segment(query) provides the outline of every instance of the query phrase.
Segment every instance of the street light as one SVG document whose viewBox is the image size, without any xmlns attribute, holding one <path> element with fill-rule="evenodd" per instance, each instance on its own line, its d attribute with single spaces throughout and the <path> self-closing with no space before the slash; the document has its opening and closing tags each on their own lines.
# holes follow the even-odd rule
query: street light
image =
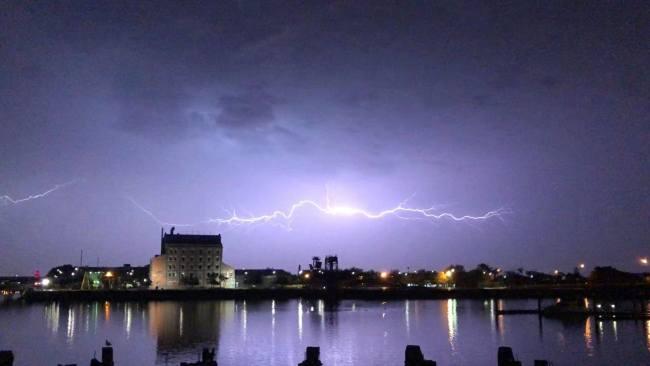
<svg viewBox="0 0 650 366">
<path fill-rule="evenodd" d="M 642 265 L 648 265 L 648 258 L 646 257 L 642 257 L 644 258 L 640 258 L 640 260 L 639 260 Z"/>
<path fill-rule="evenodd" d="M 580 269 L 584 269 L 585 268 L 585 264 L 584 263 L 580 263 L 579 266 Z"/>
<path fill-rule="evenodd" d="M 386 271 L 382 272 L 381 271 L 380 276 L 383 280 L 384 279 L 388 278 L 388 274 L 389 276 L 388 272 L 384 272 Z"/>
</svg>

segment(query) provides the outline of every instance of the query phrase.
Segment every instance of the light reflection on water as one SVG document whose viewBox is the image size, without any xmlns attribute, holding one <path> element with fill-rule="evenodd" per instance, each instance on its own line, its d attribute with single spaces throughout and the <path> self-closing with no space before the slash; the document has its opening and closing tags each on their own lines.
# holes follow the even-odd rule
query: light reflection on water
<svg viewBox="0 0 650 366">
<path fill-rule="evenodd" d="M 483 360 L 495 359 L 498 345 L 510 345 L 524 364 L 532 364 L 533 359 L 547 358 L 557 365 L 568 364 L 594 365 L 615 364 L 623 357 L 630 364 L 650 364 L 650 321 L 606 321 L 590 319 L 570 322 L 546 319 L 540 320 L 535 315 L 495 316 L 495 309 L 536 308 L 536 301 L 518 300 L 490 300 L 480 301 L 451 299 L 436 301 L 407 300 L 386 302 L 344 301 L 334 304 L 319 300 L 230 301 L 66 304 L 60 303 L 0 308 L 0 349 L 13 349 L 17 356 L 16 365 L 71 363 L 85 364 L 107 339 L 114 344 L 118 364 L 163 365 L 195 360 L 202 347 L 215 347 L 219 365 L 257 364 L 274 365 L 294 365 L 303 360 L 305 346 L 316 345 L 321 347 L 321 358 L 325 365 L 382 364 L 402 365 L 405 344 L 420 344 L 426 357 L 438 361 L 438 365 L 471 365 Z"/>
</svg>

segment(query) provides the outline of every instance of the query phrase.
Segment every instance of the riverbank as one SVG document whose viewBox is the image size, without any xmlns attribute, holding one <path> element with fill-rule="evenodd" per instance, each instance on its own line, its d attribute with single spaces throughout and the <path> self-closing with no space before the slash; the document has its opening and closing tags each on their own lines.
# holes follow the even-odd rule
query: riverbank
<svg viewBox="0 0 650 366">
<path fill-rule="evenodd" d="M 28 302 L 71 301 L 83 302 L 88 301 L 124 301 L 207 300 L 233 299 L 240 300 L 289 299 L 301 298 L 316 299 L 396 300 L 405 299 L 453 299 L 526 298 L 586 297 L 608 299 L 650 299 L 650 286 L 601 286 L 599 287 L 538 287 L 516 288 L 466 289 L 395 288 L 377 288 L 367 289 L 345 288 L 332 291 L 313 289 L 280 288 L 272 289 L 199 289 L 175 290 L 70 290 L 30 291 L 24 294 L 23 299 Z"/>
</svg>

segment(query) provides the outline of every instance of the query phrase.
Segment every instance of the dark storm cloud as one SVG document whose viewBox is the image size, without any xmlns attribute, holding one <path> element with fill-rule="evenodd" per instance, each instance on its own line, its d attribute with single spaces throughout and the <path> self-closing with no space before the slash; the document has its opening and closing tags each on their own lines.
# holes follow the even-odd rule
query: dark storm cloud
<svg viewBox="0 0 650 366">
<path fill-rule="evenodd" d="M 0 233 L 25 243 L 48 243 L 46 216 L 69 233 L 55 244 L 61 262 L 67 246 L 82 246 L 86 240 L 74 227 L 82 221 L 90 233 L 107 222 L 119 222 L 123 250 L 156 240 L 147 220 L 114 200 L 115 191 L 127 191 L 172 218 L 212 216 L 228 203 L 258 213 L 319 193 L 331 180 L 360 201 L 381 207 L 417 191 L 422 204 L 455 202 L 457 210 L 473 213 L 510 204 L 518 214 L 508 219 L 511 231 L 487 228 L 484 237 L 472 237 L 460 226 L 446 233 L 415 225 L 401 227 L 386 222 L 387 236 L 399 241 L 411 234 L 407 257 L 395 266 L 471 257 L 476 260 L 533 261 L 555 266 L 558 259 L 549 253 L 549 245 L 567 256 L 586 255 L 595 259 L 631 257 L 648 238 L 648 90 L 648 8 L 646 2 L 391 2 L 387 1 L 321 2 L 104 2 L 0 2 L 0 194 L 26 194 L 78 175 L 97 178 L 39 203 L 12 213 L 12 225 L 0 226 Z M 359 230 L 312 247 L 291 236 L 276 239 L 253 234 L 249 244 L 277 240 L 278 255 L 296 262 L 294 250 L 328 251 L 338 243 L 360 243 L 346 247 L 351 262 L 365 259 L 370 238 L 378 254 L 366 265 L 392 261 L 381 256 L 392 243 L 362 225 Z M 143 246 L 137 260 L 115 253 L 115 232 L 107 230 L 93 239 L 114 261 L 145 262 L 155 248 Z M 233 246 L 233 264 L 253 265 L 241 246 Z M 312 237 L 339 235 L 339 231 L 314 226 Z M 526 244 L 525 258 L 484 257 L 496 253 L 519 253 Z M 52 204 L 65 194 L 78 199 L 78 205 Z M 33 226 L 32 217 L 40 217 L 39 226 Z M 232 243 L 242 239 L 234 230 Z M 0 257 L 0 268 L 10 264 Z M 70 216 L 59 215 L 63 206 Z M 250 260 L 266 266 L 260 258 Z"/>
<path fill-rule="evenodd" d="M 114 94 L 118 101 L 118 113 L 117 118 L 120 128 L 139 134 L 154 135 L 185 135 L 192 124 L 202 120 L 185 109 L 190 97 L 184 93 L 183 86 L 171 78 L 164 79 L 167 74 L 151 74 L 134 70 L 131 72 L 127 72 L 117 75 L 114 86 Z"/>
</svg>

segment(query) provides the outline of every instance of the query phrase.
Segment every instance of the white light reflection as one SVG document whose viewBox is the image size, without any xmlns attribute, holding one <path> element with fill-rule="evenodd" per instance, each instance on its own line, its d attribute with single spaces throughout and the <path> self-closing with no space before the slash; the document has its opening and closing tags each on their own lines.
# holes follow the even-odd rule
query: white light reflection
<svg viewBox="0 0 650 366">
<path fill-rule="evenodd" d="M 276 354 L 275 339 L 276 332 L 275 331 L 275 326 L 276 302 L 274 298 L 271 303 L 271 353 L 270 351 L 271 358 L 270 362 L 271 366 L 276 364 L 276 360 L 275 358 Z"/>
<path fill-rule="evenodd" d="M 72 307 L 71 306 L 68 310 L 67 328 L 66 333 L 66 343 L 71 344 L 72 344 L 74 339 L 75 323 L 75 313 Z"/>
<path fill-rule="evenodd" d="M 411 337 L 410 336 L 410 319 L 409 304 L 410 306 L 409 300 L 406 300 L 405 303 L 405 321 L 407 336 Z"/>
<path fill-rule="evenodd" d="M 125 307 L 125 328 L 127 339 L 129 339 L 130 338 L 132 322 L 132 307 L 130 304 L 126 304 Z"/>
<path fill-rule="evenodd" d="M 179 313 L 179 336 L 182 337 L 183 335 L 183 327 L 184 329 L 183 320 L 183 306 L 180 306 Z"/>
<path fill-rule="evenodd" d="M 45 307 L 45 314 L 47 327 L 48 327 L 53 335 L 56 335 L 58 332 L 60 313 L 60 311 L 58 303 L 53 303 Z"/>
<path fill-rule="evenodd" d="M 298 302 L 298 332 L 299 338 L 302 342 L 303 328 L 303 307 L 302 300 Z"/>
<path fill-rule="evenodd" d="M 84 328 L 84 332 L 87 333 L 89 332 L 90 318 L 90 305 L 86 305 L 85 307 Z"/>
<path fill-rule="evenodd" d="M 457 326 L 458 328 L 457 319 L 457 299 L 448 299 L 446 307 L 448 327 L 448 335 L 450 347 L 453 353 L 456 351 L 457 333 Z"/>
<path fill-rule="evenodd" d="M 324 300 L 320 299 L 322 300 L 318 300 L 318 314 L 320 318 L 320 325 L 321 331 L 324 331 L 325 325 L 324 308 L 325 308 L 324 304 Z"/>
<path fill-rule="evenodd" d="M 242 313 L 241 317 L 242 329 L 242 335 L 244 340 L 246 340 L 247 336 L 247 305 L 246 300 L 244 300 L 242 306 Z"/>
<path fill-rule="evenodd" d="M 490 321 L 491 333 L 494 340 L 494 335 L 496 334 L 495 323 L 496 325 L 495 310 L 495 303 L 494 299 L 490 299 L 489 302 L 484 302 L 484 306 L 487 306 L 489 311 L 490 317 Z"/>
<path fill-rule="evenodd" d="M 276 304 L 275 300 L 272 300 L 271 305 L 271 317 L 272 335 L 272 340 L 274 339 L 275 335 L 275 327 L 276 321 L 275 317 L 276 311 Z"/>
<path fill-rule="evenodd" d="M 497 315 L 497 330 L 500 336 L 503 342 L 505 330 L 505 320 L 503 315 Z M 504 303 L 502 299 L 499 299 L 496 304 L 498 310 L 503 310 L 504 308 Z"/>
</svg>

